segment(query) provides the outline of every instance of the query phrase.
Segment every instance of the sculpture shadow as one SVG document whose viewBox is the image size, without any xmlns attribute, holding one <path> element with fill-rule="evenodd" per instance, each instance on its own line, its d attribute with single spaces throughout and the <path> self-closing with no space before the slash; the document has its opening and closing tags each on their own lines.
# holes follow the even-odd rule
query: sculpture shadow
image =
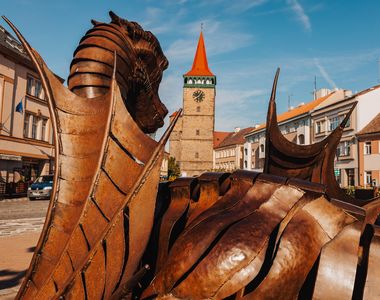
<svg viewBox="0 0 380 300">
<path fill-rule="evenodd" d="M 22 280 L 26 273 L 26 270 L 22 271 L 15 271 L 7 269 L 2 269 L 4 270 L 0 270 L 0 290 L 9 288 L 14 287 L 20 284 Z M 6 279 L 2 279 L 5 277 L 6 277 Z"/>
<path fill-rule="evenodd" d="M 36 248 L 34 245 L 33 247 L 31 247 L 27 248 L 27 252 L 31 253 L 35 253 L 34 252 Z"/>
</svg>

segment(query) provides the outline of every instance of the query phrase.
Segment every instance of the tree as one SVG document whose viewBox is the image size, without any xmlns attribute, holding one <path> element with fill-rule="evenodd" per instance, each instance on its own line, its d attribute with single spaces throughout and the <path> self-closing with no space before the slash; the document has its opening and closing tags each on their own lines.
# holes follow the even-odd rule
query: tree
<svg viewBox="0 0 380 300">
<path fill-rule="evenodd" d="M 181 173 L 180 168 L 174 157 L 169 157 L 168 164 L 168 180 L 171 181 L 175 180 L 176 178 L 180 176 Z"/>
</svg>

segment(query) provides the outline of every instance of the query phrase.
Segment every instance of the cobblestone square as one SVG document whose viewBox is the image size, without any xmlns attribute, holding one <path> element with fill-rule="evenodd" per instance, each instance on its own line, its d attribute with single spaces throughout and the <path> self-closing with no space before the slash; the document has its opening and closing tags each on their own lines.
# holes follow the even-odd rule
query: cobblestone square
<svg viewBox="0 0 380 300">
<path fill-rule="evenodd" d="M 39 237 L 44 221 L 47 208 L 49 201 L 30 201 L 25 197 L 20 199 L 6 199 L 0 201 L 0 294 L 0 299 L 13 299 L 24 276 L 26 270 L 29 265 L 34 249 Z"/>
</svg>

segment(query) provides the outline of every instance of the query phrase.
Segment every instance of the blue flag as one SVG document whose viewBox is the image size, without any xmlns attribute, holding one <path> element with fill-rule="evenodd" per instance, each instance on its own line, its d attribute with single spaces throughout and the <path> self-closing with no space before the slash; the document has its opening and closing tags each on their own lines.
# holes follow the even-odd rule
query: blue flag
<svg viewBox="0 0 380 300">
<path fill-rule="evenodd" d="M 20 112 L 22 115 L 23 111 L 23 107 L 22 98 L 19 103 L 17 105 L 15 110 L 16 112 Z"/>
</svg>

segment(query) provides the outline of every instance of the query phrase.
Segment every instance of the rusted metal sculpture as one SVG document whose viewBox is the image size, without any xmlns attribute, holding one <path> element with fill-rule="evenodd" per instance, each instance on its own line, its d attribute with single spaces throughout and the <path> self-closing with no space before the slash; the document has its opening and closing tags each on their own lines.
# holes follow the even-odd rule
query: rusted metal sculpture
<svg viewBox="0 0 380 300">
<path fill-rule="evenodd" d="M 140 129 L 156 129 L 161 125 L 155 111 L 148 110 L 149 122 L 139 118 L 141 113 L 140 98 L 145 98 L 143 104 L 152 105 L 159 100 L 157 93 L 160 78 L 167 63 L 157 42 L 153 43 L 144 37 L 154 38 L 150 33 L 144 34 L 137 24 L 130 24 L 126 21 L 120 24 L 96 24 L 95 29 L 100 28 L 98 43 L 104 42 L 102 34 L 116 30 L 125 35 L 128 28 L 130 37 L 125 37 L 124 44 L 136 43 L 149 45 L 141 55 L 153 55 L 153 59 L 143 62 L 134 56 L 138 52 L 135 46 L 129 46 L 131 59 L 123 64 L 119 49 L 109 49 L 107 59 L 105 53 L 94 47 L 92 54 L 86 52 L 87 58 L 77 61 L 78 57 L 84 53 L 87 45 L 80 46 L 74 58 L 69 86 L 73 92 L 64 87 L 47 67 L 37 52 L 32 49 L 13 25 L 6 20 L 15 31 L 34 63 L 45 88 L 55 135 L 56 168 L 51 200 L 45 224 L 28 272 L 16 298 L 35 299 L 57 298 L 63 295 L 68 298 L 78 299 L 83 298 L 96 299 L 100 297 L 110 298 L 117 290 L 132 281 L 151 232 L 160 167 L 165 144 L 174 124 L 170 126 L 158 144 Z M 106 70 L 84 71 L 87 64 L 96 66 L 111 65 L 113 69 L 109 80 L 104 76 L 102 83 L 95 82 L 94 73 Z M 118 78 L 133 80 L 140 76 L 149 82 L 148 86 L 139 86 L 141 78 L 131 86 L 124 86 L 125 98 L 121 94 Z M 152 66 L 149 74 L 140 74 L 141 69 L 148 63 Z M 87 81 L 80 85 L 73 84 L 78 76 Z M 128 111 L 135 111 L 136 123 Z M 92 95 L 96 93 L 96 97 L 85 98 L 81 95 Z M 124 77 L 118 76 L 121 68 Z M 88 42 L 87 35 L 82 43 Z M 154 83 L 149 83 L 153 75 Z M 99 90 L 97 84 L 104 87 Z"/>
<path fill-rule="evenodd" d="M 379 268 L 380 245 L 379 228 L 374 223 L 380 211 L 380 200 L 374 200 L 360 207 L 355 205 L 356 201 L 343 197 L 331 172 L 333 155 L 346 121 L 325 140 L 316 145 L 300 147 L 287 142 L 279 131 L 276 118 L 275 95 L 278 76 L 277 72 L 268 111 L 265 173 L 238 171 L 232 173 L 206 173 L 196 178 L 180 178 L 173 182 L 159 185 L 159 170 L 165 143 L 175 123 L 176 118 L 158 143 L 146 135 L 159 127 L 166 112 L 158 97 L 158 86 L 167 62 L 156 39 L 137 24 L 121 19 L 111 12 L 112 24 L 93 22 L 94 28 L 88 32 L 75 52 L 69 79 L 69 89 L 62 86 L 35 50 L 31 48 L 14 26 L 6 19 L 24 45 L 37 69 L 46 91 L 55 134 L 56 170 L 52 196 L 45 224 L 28 272 L 16 299 L 119 299 L 123 298 L 198 299 L 361 299 L 378 299 L 380 295 Z"/>
<path fill-rule="evenodd" d="M 275 98 L 276 89 L 279 72 L 279 68 L 275 76 L 275 80 L 269 105 L 267 117 L 266 142 L 266 158 L 263 172 L 267 173 L 289 177 L 294 177 L 318 183 L 325 184 L 327 188 L 326 192 L 329 197 L 347 201 L 348 202 L 354 202 L 354 200 L 341 190 L 336 181 L 334 174 L 334 161 L 336 150 L 347 122 L 356 105 L 355 103 L 337 128 L 332 131 L 330 135 L 319 143 L 308 145 L 299 145 L 289 141 L 282 135 L 277 122 L 277 118 Z"/>
<path fill-rule="evenodd" d="M 380 212 L 380 199 L 376 199 L 360 207 L 345 201 L 335 184 L 329 187 L 331 181 L 331 162 L 342 131 L 353 108 L 345 118 L 340 127 L 321 143 L 304 148 L 286 141 L 279 130 L 275 115 L 275 96 L 279 69 L 275 77 L 268 113 L 266 173 L 238 171 L 227 177 L 226 174 L 206 173 L 198 178 L 182 178 L 170 186 L 171 200 L 169 207 L 162 215 L 162 221 L 158 240 L 155 247 L 159 250 L 154 273 L 142 291 L 141 298 L 184 299 L 339 299 L 377 299 L 380 295 L 379 280 L 376 276 L 380 263 L 376 262 L 379 227 L 374 223 Z M 194 216 L 192 207 L 202 207 L 205 199 L 210 199 L 213 204 Z M 179 234 L 175 231 L 175 227 L 183 228 Z"/>
<path fill-rule="evenodd" d="M 159 100 L 158 90 L 162 77 L 162 72 L 168 67 L 168 62 L 162 51 L 159 43 L 152 33 L 143 30 L 138 23 L 126 21 L 110 11 L 111 23 L 103 23 L 92 20 L 93 28 L 89 30 L 81 40 L 79 45 L 75 51 L 70 67 L 70 74 L 68 80 L 68 88 L 77 95 L 86 98 L 93 98 L 107 93 L 111 84 L 113 68 L 114 52 L 117 52 L 117 62 L 116 79 L 124 102 L 133 119 L 145 133 L 154 133 L 158 128 L 163 126 L 163 119 L 167 113 L 166 106 Z"/>
</svg>

